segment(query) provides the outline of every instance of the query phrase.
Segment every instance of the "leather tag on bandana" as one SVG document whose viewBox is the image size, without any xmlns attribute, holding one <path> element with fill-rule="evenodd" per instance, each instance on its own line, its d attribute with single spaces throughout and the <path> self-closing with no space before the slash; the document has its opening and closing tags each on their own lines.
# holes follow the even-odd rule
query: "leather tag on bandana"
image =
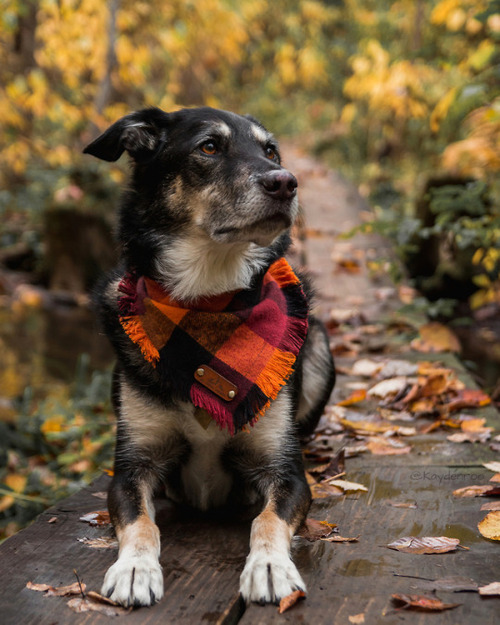
<svg viewBox="0 0 500 625">
<path fill-rule="evenodd" d="M 227 402 L 231 402 L 236 396 L 238 391 L 238 387 L 206 365 L 201 365 L 195 372 L 194 376 L 197 381 Z"/>
</svg>

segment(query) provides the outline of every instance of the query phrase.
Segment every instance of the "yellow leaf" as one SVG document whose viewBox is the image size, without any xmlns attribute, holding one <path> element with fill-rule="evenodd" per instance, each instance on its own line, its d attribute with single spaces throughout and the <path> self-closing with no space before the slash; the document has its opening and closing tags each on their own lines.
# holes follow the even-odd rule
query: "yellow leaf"
<svg viewBox="0 0 500 625">
<path fill-rule="evenodd" d="M 483 520 L 478 523 L 478 528 L 481 534 L 486 538 L 493 540 L 500 540 L 500 511 L 493 511 L 488 514 Z"/>
<path fill-rule="evenodd" d="M 65 423 L 65 418 L 61 415 L 57 415 L 47 419 L 42 425 L 40 429 L 44 434 L 60 432 L 64 429 Z"/>
<path fill-rule="evenodd" d="M 19 474 L 12 473 L 7 475 L 4 481 L 4 483 L 16 493 L 22 493 L 26 487 L 27 477 Z"/>
<path fill-rule="evenodd" d="M 411 342 L 411 347 L 417 351 L 424 352 L 460 352 L 461 348 L 459 340 L 451 330 L 439 322 L 432 322 L 419 327 L 420 337 Z"/>
</svg>

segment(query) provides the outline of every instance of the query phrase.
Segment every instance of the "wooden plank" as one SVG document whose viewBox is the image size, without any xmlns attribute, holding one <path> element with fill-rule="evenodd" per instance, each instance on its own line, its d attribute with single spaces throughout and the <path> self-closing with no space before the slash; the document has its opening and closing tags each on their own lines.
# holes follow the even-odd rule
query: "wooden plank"
<svg viewBox="0 0 500 625">
<path fill-rule="evenodd" d="M 0 547 L 0 622 L 4 625 L 37 624 L 41 625 L 92 624 L 109 623 L 108 617 L 94 613 L 76 614 L 67 607 L 65 598 L 48 597 L 26 588 L 27 581 L 57 586 L 75 582 L 74 568 L 89 589 L 99 591 L 105 572 L 117 555 L 117 549 L 94 549 L 78 542 L 78 538 L 111 535 L 111 529 L 92 528 L 78 520 L 86 512 L 105 509 L 105 502 L 92 494 L 106 489 L 109 478 L 103 477 L 91 486 L 43 513 L 34 524 L 12 537 Z M 135 610 L 126 617 L 130 625 L 152 623 L 224 623 L 228 625 L 237 622 L 242 608 L 238 594 L 239 574 L 243 567 L 248 547 L 250 521 L 227 520 L 218 516 L 208 517 L 196 512 L 175 508 L 160 500 L 158 504 L 158 521 L 162 534 L 162 548 L 160 560 L 164 570 L 165 598 L 154 607 Z M 57 523 L 47 523 L 53 517 L 57 517 Z"/>
<path fill-rule="evenodd" d="M 275 606 L 250 606 L 240 621 L 241 625 L 296 623 L 343 625 L 350 623 L 349 618 L 364 613 L 365 623 L 419 623 L 449 624 L 492 623 L 497 621 L 500 599 L 482 599 L 478 593 L 439 591 L 435 594 L 447 603 L 461 603 L 460 607 L 446 612 L 430 614 L 409 611 L 395 612 L 390 600 L 392 593 L 433 594 L 422 586 L 423 580 L 395 576 L 395 574 L 437 579 L 454 576 L 470 577 L 482 585 L 499 579 L 500 546 L 481 537 L 476 525 L 487 513 L 479 511 L 486 498 L 458 499 L 451 492 L 459 486 L 487 482 L 492 473 L 483 468 L 475 469 L 427 467 L 428 475 L 437 477 L 426 479 L 421 469 L 419 477 L 411 467 L 380 467 L 365 471 L 348 471 L 348 478 L 366 485 L 369 492 L 359 495 L 316 501 L 309 516 L 338 524 L 342 536 L 360 536 L 358 543 L 339 544 L 322 542 L 309 543 L 302 539 L 295 539 L 294 558 L 308 586 L 308 598 L 280 616 Z M 469 549 L 445 554 L 416 555 L 397 552 L 384 547 L 390 542 L 409 535 L 420 536 L 445 536 L 457 538 Z M 390 500 L 402 502 L 415 501 L 418 507 L 414 509 L 396 508 L 389 505 Z"/>
</svg>

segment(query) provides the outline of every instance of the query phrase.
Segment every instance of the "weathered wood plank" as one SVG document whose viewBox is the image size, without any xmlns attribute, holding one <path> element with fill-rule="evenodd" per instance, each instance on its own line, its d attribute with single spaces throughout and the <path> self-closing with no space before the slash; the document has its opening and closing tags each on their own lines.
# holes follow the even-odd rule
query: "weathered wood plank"
<svg viewBox="0 0 500 625">
<path fill-rule="evenodd" d="M 68 599 L 45 597 L 41 593 L 26 589 L 26 582 L 45 583 L 56 586 L 69 584 L 75 582 L 74 568 L 90 590 L 99 591 L 106 568 L 116 559 L 117 549 L 93 549 L 79 542 L 77 538 L 110 535 L 111 529 L 93 528 L 79 521 L 79 517 L 86 512 L 105 509 L 105 502 L 93 496 L 93 492 L 105 490 L 109 479 L 101 477 L 95 484 L 43 513 L 33 525 L 9 539 L 0 548 L 0 621 L 3 625 L 22 624 L 52 625 L 108 623 L 109 618 L 95 613 L 75 614 L 65 604 Z M 152 623 L 233 623 L 237 621 L 241 608 L 238 593 L 239 572 L 242 570 L 248 546 L 249 523 L 208 517 L 171 507 L 164 501 L 160 501 L 158 506 L 158 521 L 162 534 L 162 550 L 160 560 L 163 567 L 165 582 L 165 598 L 152 608 L 135 610 L 125 617 L 130 625 Z M 57 523 L 47 523 L 53 517 L 57 517 Z"/>
<path fill-rule="evenodd" d="M 470 577 L 482 585 L 498 579 L 500 567 L 500 546 L 481 537 L 476 524 L 487 514 L 479 510 L 485 498 L 459 499 L 452 495 L 453 489 L 469 484 L 487 482 L 492 473 L 483 468 L 473 469 L 438 467 L 419 468 L 418 474 L 413 468 L 397 467 L 379 467 L 364 471 L 348 471 L 348 478 L 367 485 L 368 493 L 315 502 L 310 516 L 338 524 L 342 536 L 360 536 L 358 543 L 332 544 L 323 542 L 309 543 L 302 539 L 295 539 L 295 558 L 308 586 L 308 598 L 284 614 L 279 615 L 275 606 L 250 606 L 239 623 L 243 625 L 282 623 L 307 623 L 335 625 L 349 624 L 349 617 L 364 613 L 365 623 L 426 623 L 432 617 L 432 622 L 441 624 L 492 623 L 499 617 L 500 599 L 483 599 L 476 593 L 436 591 L 437 596 L 447 603 L 461 603 L 460 608 L 433 615 L 411 611 L 395 612 L 390 600 L 392 593 L 433 594 L 423 586 L 423 580 L 395 576 L 395 574 L 434 579 L 456 576 Z M 390 542 L 409 535 L 420 536 L 446 536 L 460 539 L 462 544 L 470 549 L 445 554 L 416 555 L 397 552 L 384 547 Z M 400 502 L 415 501 L 418 507 L 414 509 L 395 508 L 388 505 L 391 500 Z"/>
</svg>

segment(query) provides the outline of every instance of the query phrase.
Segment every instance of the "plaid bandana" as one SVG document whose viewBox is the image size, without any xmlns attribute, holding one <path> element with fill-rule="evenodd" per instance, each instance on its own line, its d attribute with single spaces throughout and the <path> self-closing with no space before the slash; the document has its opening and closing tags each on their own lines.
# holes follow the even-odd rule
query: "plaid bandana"
<svg viewBox="0 0 500 625">
<path fill-rule="evenodd" d="M 127 273 L 119 284 L 120 323 L 131 340 L 139 346 L 145 359 L 155 367 L 162 378 L 171 381 L 183 400 L 189 400 L 197 407 L 206 410 L 221 428 L 227 428 L 231 435 L 256 421 L 265 412 L 293 371 L 294 363 L 306 337 L 308 325 L 308 305 L 299 280 L 285 259 L 281 258 L 273 263 L 254 288 L 199 300 L 194 307 L 188 308 L 171 299 L 159 284 L 147 278 Z"/>
</svg>

